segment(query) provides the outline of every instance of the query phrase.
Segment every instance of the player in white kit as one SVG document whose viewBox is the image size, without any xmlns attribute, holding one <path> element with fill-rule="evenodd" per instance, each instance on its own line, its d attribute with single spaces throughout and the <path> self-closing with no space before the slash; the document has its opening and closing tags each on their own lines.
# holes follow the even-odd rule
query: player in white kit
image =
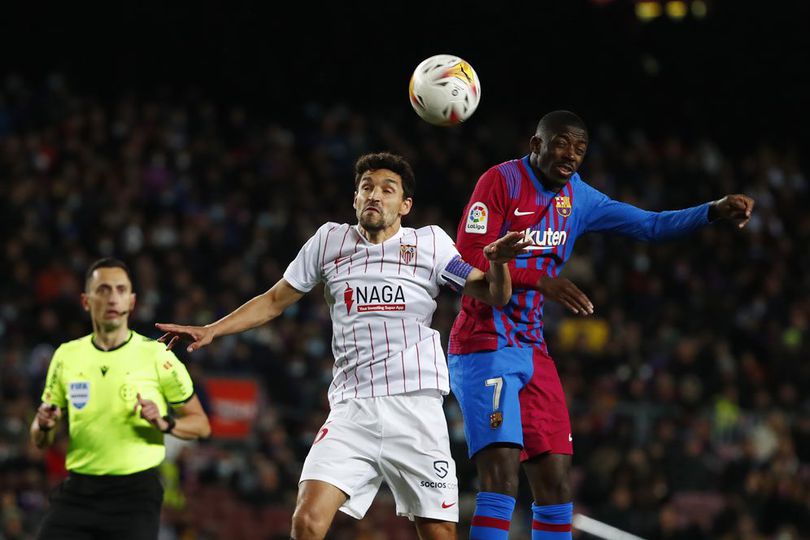
<svg viewBox="0 0 810 540">
<path fill-rule="evenodd" d="M 440 227 L 402 228 L 400 219 L 410 212 L 415 179 L 410 166 L 402 157 L 387 153 L 362 155 L 356 162 L 354 207 L 359 221 L 357 225 L 325 223 L 305 244 L 277 284 L 218 321 L 204 327 L 157 324 L 169 349 L 181 338 L 190 339 L 189 352 L 209 344 L 213 338 L 250 329 L 270 321 L 322 281 L 333 324 L 332 348 L 335 360 L 333 378 L 328 390 L 331 413 L 315 438 L 303 468 L 291 536 L 298 540 L 323 539 L 338 509 L 358 519 L 364 516 L 384 479 L 394 495 L 397 514 L 414 519 L 419 538 L 435 540 L 455 538 L 455 526 L 458 519 L 457 480 L 441 401 L 449 391 L 447 364 L 438 332 L 430 327 L 440 286 L 445 285 L 491 304 L 504 305 L 512 293 L 506 263 L 524 250 L 523 233 L 510 233 L 483 249 L 491 264 L 486 274 L 463 262 L 450 237 Z"/>
</svg>

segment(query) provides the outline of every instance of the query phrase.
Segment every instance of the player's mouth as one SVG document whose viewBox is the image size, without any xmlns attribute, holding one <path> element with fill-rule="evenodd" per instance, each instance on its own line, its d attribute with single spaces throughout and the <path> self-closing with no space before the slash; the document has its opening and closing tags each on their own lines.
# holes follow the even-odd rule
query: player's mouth
<svg viewBox="0 0 810 540">
<path fill-rule="evenodd" d="M 380 214 L 382 213 L 381 209 L 371 206 L 369 206 L 364 209 L 364 212 L 367 212 L 372 211 Z"/>
<path fill-rule="evenodd" d="M 119 316 L 120 312 L 116 310 L 106 310 L 104 314 L 106 318 L 115 318 Z"/>
<path fill-rule="evenodd" d="M 575 168 L 573 164 L 567 163 L 559 163 L 554 167 L 561 175 L 566 177 L 571 176 L 575 172 Z"/>
</svg>

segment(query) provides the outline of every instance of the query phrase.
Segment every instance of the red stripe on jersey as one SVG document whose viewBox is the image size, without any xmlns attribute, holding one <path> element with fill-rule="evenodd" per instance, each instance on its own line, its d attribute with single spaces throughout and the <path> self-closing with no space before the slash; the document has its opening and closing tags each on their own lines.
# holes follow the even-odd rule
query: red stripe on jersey
<svg viewBox="0 0 810 540">
<path fill-rule="evenodd" d="M 402 366 L 403 374 L 403 387 L 406 392 L 406 377 L 404 361 L 404 349 L 401 353 Z M 405 349 L 407 349 L 408 345 L 407 334 L 404 320 L 401 320 L 402 326 Z"/>
<path fill-rule="evenodd" d="M 335 260 L 335 267 L 336 271 L 335 275 L 339 274 L 339 262 L 341 258 L 342 254 L 342 250 L 345 243 L 345 241 L 349 231 L 351 230 L 351 227 L 347 227 L 346 231 L 340 245 L 339 251 L 338 255 Z"/>
<path fill-rule="evenodd" d="M 330 228 L 325 238 L 322 255 L 322 262 L 321 264 L 322 270 L 325 266 L 325 255 L 327 250 L 326 250 L 331 232 L 337 227 L 335 226 L 331 228 Z"/>
<path fill-rule="evenodd" d="M 433 261 L 431 267 L 431 271 L 429 276 L 428 279 L 431 280 L 435 269 L 436 251 L 435 237 L 435 233 L 433 229 L 433 226 L 429 227 L 433 236 Z"/>
<path fill-rule="evenodd" d="M 436 338 L 436 333 L 434 333 L 431 341 L 433 346 L 433 357 L 434 367 L 436 374 L 436 387 L 439 388 L 439 377 L 437 361 L 436 346 L 435 340 Z"/>
<path fill-rule="evenodd" d="M 369 256 L 369 251 L 367 247 L 365 248 L 366 254 L 366 256 L 364 270 L 364 274 L 368 273 L 367 272 Z"/>
<path fill-rule="evenodd" d="M 370 324 L 368 324 L 369 337 L 371 346 L 371 359 L 369 363 L 370 374 L 371 392 L 371 396 L 375 398 L 374 385 L 373 381 L 374 379 L 373 368 L 373 364 L 375 360 L 375 354 L 373 340 L 373 335 Z"/>
<path fill-rule="evenodd" d="M 509 531 L 510 525 L 510 520 L 496 518 L 485 516 L 481 516 L 475 515 L 471 521 L 471 526 L 476 527 L 485 527 L 498 529 L 506 531 Z"/>
<path fill-rule="evenodd" d="M 359 396 L 358 395 L 359 381 L 358 375 L 359 353 L 357 347 L 356 332 L 354 324 L 352 327 L 354 343 L 355 353 L 358 356 L 355 362 L 354 373 L 356 381 L 355 393 L 355 397 Z"/>
<path fill-rule="evenodd" d="M 349 259 L 349 266 L 347 274 L 351 275 L 350 274 L 353 263 L 353 258 L 354 254 L 356 254 L 358 250 L 357 247 L 358 246 L 361 239 L 358 235 L 358 238 L 355 244 L 354 251 L 352 255 Z"/>
<path fill-rule="evenodd" d="M 384 271 L 383 270 L 383 266 L 385 255 L 385 250 L 384 248 L 385 242 L 382 242 L 381 245 L 381 253 L 380 272 Z"/>
<path fill-rule="evenodd" d="M 419 342 L 422 338 L 421 333 L 421 326 L 417 325 L 418 331 L 418 340 L 416 343 L 416 348 L 418 367 L 418 373 L 419 389 L 422 390 L 421 373 L 421 362 L 419 348 Z"/>
<path fill-rule="evenodd" d="M 415 243 L 415 247 L 414 266 L 413 275 L 415 276 L 418 264 L 418 256 L 419 252 L 418 245 L 418 235 L 416 231 L 414 231 Z"/>
<path fill-rule="evenodd" d="M 346 341 L 345 326 L 342 328 L 343 346 L 344 353 L 346 356 L 346 360 L 343 365 L 344 377 L 343 389 L 341 391 L 341 400 L 343 400 L 348 379 L 348 372 L 347 368 L 348 362 L 348 353 L 346 345 Z"/>
<path fill-rule="evenodd" d="M 390 389 L 387 370 L 387 363 L 390 356 L 390 344 L 387 330 L 387 326 L 386 321 L 383 321 L 384 326 L 384 330 L 386 341 L 386 345 L 387 349 L 386 356 L 384 363 L 385 375 L 387 395 L 390 395 Z"/>
</svg>

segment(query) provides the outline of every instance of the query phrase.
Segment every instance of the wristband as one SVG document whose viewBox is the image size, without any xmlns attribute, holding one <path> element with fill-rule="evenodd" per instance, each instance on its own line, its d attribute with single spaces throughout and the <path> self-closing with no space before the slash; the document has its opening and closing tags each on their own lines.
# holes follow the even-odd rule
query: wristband
<svg viewBox="0 0 810 540">
<path fill-rule="evenodd" d="M 176 421 L 173 417 L 169 415 L 166 415 L 162 417 L 168 424 L 167 427 L 163 430 L 163 433 L 171 434 L 172 431 L 176 425 Z"/>
</svg>

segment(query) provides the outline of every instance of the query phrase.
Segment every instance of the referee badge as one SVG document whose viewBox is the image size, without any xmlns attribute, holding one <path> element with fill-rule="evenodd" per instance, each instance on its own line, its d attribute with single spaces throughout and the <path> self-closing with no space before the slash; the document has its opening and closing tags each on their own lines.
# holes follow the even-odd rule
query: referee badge
<svg viewBox="0 0 810 540">
<path fill-rule="evenodd" d="M 502 425 L 503 419 L 503 415 L 501 411 L 497 411 L 490 414 L 490 427 L 493 429 L 497 429 Z"/>
<path fill-rule="evenodd" d="M 90 384 L 88 381 L 69 382 L 69 396 L 70 402 L 74 408 L 81 410 L 85 407 L 89 400 Z"/>
</svg>

